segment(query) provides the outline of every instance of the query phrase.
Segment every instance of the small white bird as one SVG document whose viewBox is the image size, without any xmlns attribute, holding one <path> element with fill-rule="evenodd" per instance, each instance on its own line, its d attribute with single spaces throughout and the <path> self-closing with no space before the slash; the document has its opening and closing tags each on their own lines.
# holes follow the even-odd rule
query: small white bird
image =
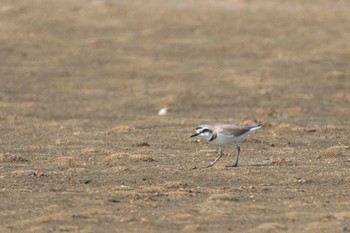
<svg viewBox="0 0 350 233">
<path fill-rule="evenodd" d="M 261 128 L 261 125 L 249 126 L 251 127 L 232 125 L 224 125 L 216 125 L 215 126 L 209 125 L 202 125 L 196 128 L 196 132 L 189 137 L 199 136 L 203 140 L 208 143 L 218 145 L 218 157 L 209 165 L 206 167 L 212 167 L 223 155 L 221 146 L 233 143 L 232 144 L 236 145 L 238 153 L 235 163 L 233 165 L 229 165 L 226 167 L 237 167 L 240 153 L 240 143 L 244 141 L 246 137 L 256 130 Z"/>
</svg>

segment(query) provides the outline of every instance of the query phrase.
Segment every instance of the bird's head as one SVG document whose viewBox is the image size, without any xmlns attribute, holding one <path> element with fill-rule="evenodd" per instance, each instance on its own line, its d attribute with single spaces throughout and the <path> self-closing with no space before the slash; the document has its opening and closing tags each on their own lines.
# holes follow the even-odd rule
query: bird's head
<svg viewBox="0 0 350 233">
<path fill-rule="evenodd" d="M 202 125 L 198 127 L 197 126 L 195 133 L 190 136 L 190 137 L 194 137 L 197 136 L 204 140 L 204 141 L 209 142 L 209 140 L 212 136 L 213 131 L 212 126 L 208 125 Z"/>
</svg>

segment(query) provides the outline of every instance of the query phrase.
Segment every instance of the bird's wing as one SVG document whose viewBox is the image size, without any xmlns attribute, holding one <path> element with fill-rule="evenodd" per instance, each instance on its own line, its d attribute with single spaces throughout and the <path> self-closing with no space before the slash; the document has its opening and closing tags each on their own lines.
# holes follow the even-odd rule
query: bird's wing
<svg viewBox="0 0 350 233">
<path fill-rule="evenodd" d="M 220 128 L 218 133 L 227 135 L 231 135 L 235 137 L 240 136 L 250 131 L 251 127 L 239 126 L 230 126 L 228 127 L 220 127 Z"/>
</svg>

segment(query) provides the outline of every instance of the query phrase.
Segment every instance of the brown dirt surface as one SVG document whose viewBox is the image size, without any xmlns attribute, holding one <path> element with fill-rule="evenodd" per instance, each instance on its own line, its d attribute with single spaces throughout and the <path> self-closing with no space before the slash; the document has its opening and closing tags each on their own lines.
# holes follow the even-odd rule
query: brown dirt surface
<svg viewBox="0 0 350 233">
<path fill-rule="evenodd" d="M 0 232 L 264 232 L 302 232 L 313 233 L 350 232 L 350 32 L 350 2 L 318 0 L 304 1 L 183 0 L 173 1 L 59 0 L 43 0 L 23 1 L 1 0 L 0 8 Z M 264 126 L 242 143 L 240 165 L 236 168 L 224 167 L 234 161 L 235 147 L 224 148 L 225 156 L 213 168 L 205 168 L 216 156 L 216 147 L 189 137 L 197 125 L 219 123 L 250 125 L 258 122 Z M 162 115 L 157 114 L 162 108 L 166 108 Z"/>
</svg>

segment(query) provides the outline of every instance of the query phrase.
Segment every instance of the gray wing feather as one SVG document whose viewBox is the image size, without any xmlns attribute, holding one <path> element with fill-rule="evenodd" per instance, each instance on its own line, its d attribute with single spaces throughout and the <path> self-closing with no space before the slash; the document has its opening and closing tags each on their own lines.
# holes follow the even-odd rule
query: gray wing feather
<svg viewBox="0 0 350 233">
<path fill-rule="evenodd" d="M 217 132 L 219 133 L 223 133 L 222 134 L 238 136 L 242 135 L 248 132 L 253 127 L 237 126 L 231 126 L 227 127 L 219 128 L 221 129 Z"/>
</svg>

